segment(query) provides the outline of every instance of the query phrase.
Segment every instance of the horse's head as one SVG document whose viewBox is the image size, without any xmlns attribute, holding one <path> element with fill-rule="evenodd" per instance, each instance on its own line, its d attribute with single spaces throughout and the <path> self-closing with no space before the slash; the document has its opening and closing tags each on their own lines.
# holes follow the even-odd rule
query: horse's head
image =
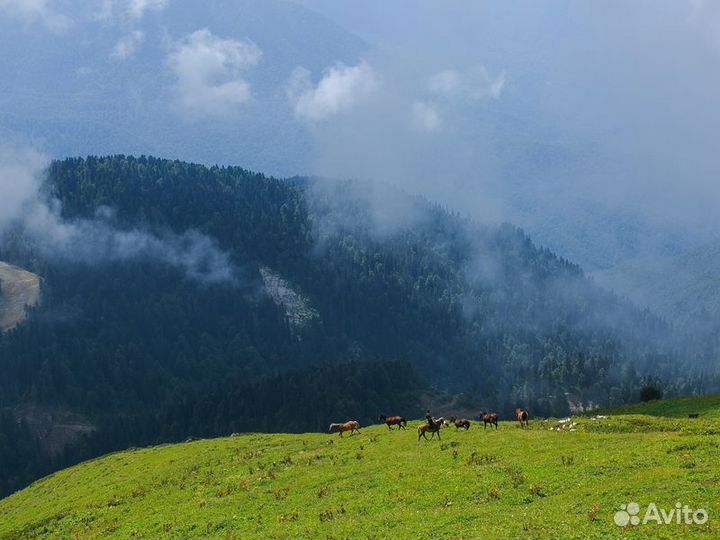
<svg viewBox="0 0 720 540">
<path fill-rule="evenodd" d="M 386 419 L 387 418 L 386 415 L 382 414 L 380 414 L 378 418 L 379 423 L 380 422 L 384 422 Z"/>
</svg>

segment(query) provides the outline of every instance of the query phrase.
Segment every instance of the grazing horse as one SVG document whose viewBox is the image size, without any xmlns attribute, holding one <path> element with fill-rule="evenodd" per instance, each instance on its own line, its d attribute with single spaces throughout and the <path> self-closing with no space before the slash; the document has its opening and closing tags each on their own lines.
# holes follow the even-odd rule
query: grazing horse
<svg viewBox="0 0 720 540">
<path fill-rule="evenodd" d="M 521 408 L 517 408 L 519 409 L 516 409 L 516 414 L 518 422 L 520 423 L 520 427 L 529 427 L 528 417 L 528 413 L 525 409 Z"/>
<path fill-rule="evenodd" d="M 482 412 L 480 415 L 484 423 L 484 430 L 488 424 L 493 425 L 498 429 L 498 414 L 490 412 Z"/>
<path fill-rule="evenodd" d="M 405 429 L 407 426 L 407 422 L 405 418 L 401 416 L 391 416 L 389 417 L 383 414 L 379 414 L 379 422 L 388 424 L 388 429 L 392 430 L 391 426 L 397 425 L 398 429 Z"/>
<path fill-rule="evenodd" d="M 330 424 L 328 432 L 331 433 L 338 432 L 341 438 L 344 432 L 350 431 L 351 436 L 355 432 L 359 432 L 360 424 L 356 421 L 349 421 L 345 423 L 334 423 Z"/>
<path fill-rule="evenodd" d="M 446 420 L 442 417 L 435 419 L 434 417 L 432 423 L 424 423 L 418 427 L 418 445 L 421 438 L 425 438 L 426 441 L 431 439 L 437 434 L 439 440 L 441 440 L 440 431 L 443 427 L 448 425 Z M 427 432 L 431 433 L 430 439 L 427 438 Z"/>
<path fill-rule="evenodd" d="M 470 427 L 470 421 L 464 418 L 462 418 L 451 417 L 450 422 L 455 425 L 457 431 L 461 428 L 463 428 L 467 431 Z"/>
</svg>

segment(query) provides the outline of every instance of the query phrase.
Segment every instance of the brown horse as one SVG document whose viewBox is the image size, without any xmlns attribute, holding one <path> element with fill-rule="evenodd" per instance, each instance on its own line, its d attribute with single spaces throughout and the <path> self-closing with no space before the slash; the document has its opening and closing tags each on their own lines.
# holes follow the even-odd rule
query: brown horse
<svg viewBox="0 0 720 540">
<path fill-rule="evenodd" d="M 470 421 L 466 419 L 462 418 L 460 419 L 456 419 L 454 422 L 456 429 L 463 428 L 467 431 L 470 427 Z"/>
<path fill-rule="evenodd" d="M 484 423 L 484 430 L 488 424 L 493 425 L 498 429 L 498 414 L 490 412 L 482 412 L 481 417 Z"/>
<path fill-rule="evenodd" d="M 345 423 L 334 423 L 330 424 L 329 429 L 329 433 L 338 432 L 341 438 L 344 432 L 349 431 L 351 436 L 355 432 L 359 432 L 360 424 L 356 421 L 349 421 Z"/>
<path fill-rule="evenodd" d="M 405 429 L 407 426 L 407 422 L 405 418 L 401 416 L 391 416 L 389 417 L 381 413 L 378 418 L 380 423 L 385 423 L 391 431 L 391 426 L 397 425 L 398 429 Z"/>
<path fill-rule="evenodd" d="M 427 441 L 430 440 L 437 434 L 439 440 L 441 440 L 440 431 L 443 427 L 447 426 L 447 421 L 441 417 L 436 419 L 434 417 L 432 423 L 427 423 L 421 424 L 418 428 L 418 444 L 420 443 L 420 439 L 423 438 Z M 428 432 L 432 433 L 430 439 L 427 438 L 427 434 Z"/>
<path fill-rule="evenodd" d="M 455 425 L 457 431 L 461 428 L 463 428 L 467 431 L 470 427 L 470 421 L 466 419 L 462 418 L 457 418 L 453 416 L 453 417 L 450 418 L 450 422 Z"/>
<path fill-rule="evenodd" d="M 519 409 L 516 409 L 516 413 L 517 419 L 520 424 L 520 427 L 529 427 L 528 417 L 528 413 L 525 409 L 521 408 L 517 408 Z"/>
</svg>

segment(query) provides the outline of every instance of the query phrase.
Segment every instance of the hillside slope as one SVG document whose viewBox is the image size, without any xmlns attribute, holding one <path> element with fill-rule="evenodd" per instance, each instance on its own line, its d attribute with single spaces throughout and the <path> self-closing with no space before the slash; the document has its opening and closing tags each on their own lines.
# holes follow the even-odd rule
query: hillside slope
<svg viewBox="0 0 720 540">
<path fill-rule="evenodd" d="M 26 317 L 26 307 L 34 307 L 38 302 L 40 295 L 40 279 L 36 274 L 0 261 L 0 331 L 7 331 L 14 327 Z"/>
<path fill-rule="evenodd" d="M 0 502 L 0 538 L 182 538 L 186 537 L 291 538 L 357 537 L 442 538 L 713 538 L 720 534 L 720 523 L 714 518 L 720 510 L 720 486 L 717 481 L 720 450 L 716 444 L 720 423 L 716 418 L 691 422 L 637 415 L 602 419 L 578 418 L 574 430 L 553 431 L 558 421 L 532 421 L 530 430 L 520 430 L 515 423 L 502 422 L 499 430 L 482 430 L 475 422 L 468 432 L 446 429 L 440 441 L 416 444 L 415 422 L 405 431 L 389 432 L 385 426 L 372 426 L 351 437 L 317 434 L 283 435 L 252 434 L 120 452 L 61 471 Z M 673 508 L 677 501 L 709 511 L 710 519 L 705 525 L 648 524 L 622 529 L 612 520 L 620 505 L 635 502 L 644 507 L 653 501 L 660 508 Z"/>
<path fill-rule="evenodd" d="M 720 418 L 720 395 L 709 395 L 698 397 L 684 397 L 667 400 L 656 400 L 638 404 L 634 404 L 611 407 L 595 413 L 597 414 L 626 415 L 642 415 L 672 418 L 687 418 L 691 414 L 697 414 L 701 419 L 710 418 L 715 419 Z"/>
</svg>

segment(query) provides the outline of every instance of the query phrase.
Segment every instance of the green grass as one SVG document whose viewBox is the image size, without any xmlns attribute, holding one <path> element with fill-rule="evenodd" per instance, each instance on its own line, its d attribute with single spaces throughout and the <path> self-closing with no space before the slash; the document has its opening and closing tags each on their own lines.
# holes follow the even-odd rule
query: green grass
<svg viewBox="0 0 720 540">
<path fill-rule="evenodd" d="M 673 418 L 687 418 L 689 414 L 698 413 L 701 418 L 720 418 L 720 395 L 708 395 L 710 396 L 677 398 L 668 400 L 660 400 L 637 404 L 609 408 L 604 410 L 599 414 L 625 415 L 623 414 L 640 414 Z"/>
<path fill-rule="evenodd" d="M 385 426 L 371 426 L 352 438 L 321 434 L 283 435 L 253 434 L 127 451 L 110 455 L 57 473 L 0 502 L 0 538 L 610 538 L 720 538 L 720 417 L 720 397 L 642 405 L 652 411 L 663 410 L 680 417 L 686 406 L 703 415 L 697 420 L 626 414 L 605 419 L 577 418 L 577 431 L 551 431 L 556 421 L 534 421 L 529 430 L 520 430 L 515 423 L 501 423 L 499 431 L 484 430 L 474 423 L 469 432 L 443 431 L 443 440 L 416 445 L 416 422 L 405 431 L 389 432 Z M 677 501 L 708 510 L 711 519 L 704 525 L 642 525 L 622 529 L 614 524 L 613 516 L 621 504 L 633 501 L 671 509 Z"/>
</svg>

